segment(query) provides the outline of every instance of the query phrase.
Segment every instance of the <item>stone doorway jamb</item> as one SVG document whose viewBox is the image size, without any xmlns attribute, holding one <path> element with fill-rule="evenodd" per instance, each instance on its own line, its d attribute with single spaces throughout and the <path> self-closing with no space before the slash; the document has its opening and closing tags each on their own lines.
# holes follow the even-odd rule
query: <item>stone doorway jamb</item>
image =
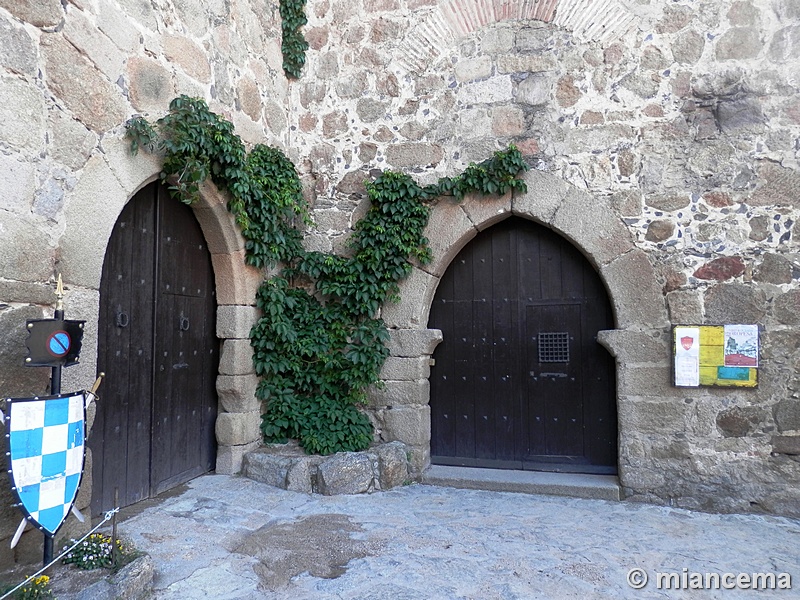
<svg viewBox="0 0 800 600">
<path fill-rule="evenodd" d="M 430 242 L 433 259 L 430 264 L 415 267 L 412 274 L 400 284 L 401 303 L 386 306 L 381 314 L 391 332 L 390 356 L 384 369 L 385 389 L 372 393 L 370 406 L 383 441 L 401 440 L 411 447 L 413 471 L 420 474 L 430 465 L 430 409 L 429 362 L 435 346 L 441 339 L 441 331 L 427 329 L 430 307 L 440 279 L 460 250 L 479 232 L 512 215 L 524 217 L 555 230 L 579 249 L 598 272 L 606 287 L 614 314 L 616 329 L 600 332 L 598 339 L 615 358 L 617 370 L 617 398 L 619 426 L 619 477 L 623 486 L 631 472 L 624 454 L 625 441 L 629 433 L 626 418 L 628 383 L 637 367 L 668 362 L 668 354 L 660 350 L 669 326 L 664 298 L 652 265 L 644 251 L 636 247 L 631 234 L 605 198 L 593 196 L 548 173 L 531 169 L 524 177 L 529 191 L 523 194 L 508 194 L 499 198 L 470 195 L 460 203 L 443 197 L 433 209 L 425 234 Z M 638 355 L 636 348 L 645 343 L 660 349 L 645 356 Z"/>
</svg>

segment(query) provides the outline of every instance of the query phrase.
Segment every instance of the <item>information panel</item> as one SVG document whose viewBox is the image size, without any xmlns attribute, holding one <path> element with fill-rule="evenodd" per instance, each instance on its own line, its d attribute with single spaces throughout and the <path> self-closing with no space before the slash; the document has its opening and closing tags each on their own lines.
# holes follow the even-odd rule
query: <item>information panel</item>
<svg viewBox="0 0 800 600">
<path fill-rule="evenodd" d="M 679 387 L 719 386 L 728 387 L 756 387 L 759 349 L 758 325 L 749 325 L 734 324 L 721 326 L 674 326 L 673 331 L 673 339 L 674 385 Z"/>
</svg>

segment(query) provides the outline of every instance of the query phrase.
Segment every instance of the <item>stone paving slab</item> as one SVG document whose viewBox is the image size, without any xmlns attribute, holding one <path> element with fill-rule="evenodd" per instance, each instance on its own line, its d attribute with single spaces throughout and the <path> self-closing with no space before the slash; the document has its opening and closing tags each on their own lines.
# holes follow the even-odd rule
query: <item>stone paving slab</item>
<svg viewBox="0 0 800 600">
<path fill-rule="evenodd" d="M 120 524 L 120 533 L 152 556 L 155 566 L 154 598 L 163 600 L 348 599 L 365 600 L 623 598 L 800 598 L 800 521 L 775 517 L 707 514 L 642 504 L 414 485 L 369 495 L 327 497 L 286 491 L 238 476 L 207 475 L 190 482 L 184 491 L 153 504 Z M 723 573 L 785 572 L 791 574 L 793 590 L 658 590 L 655 585 L 655 571 L 683 573 Z M 652 579 L 643 590 L 632 589 L 625 580 L 630 570 L 639 567 Z"/>
</svg>

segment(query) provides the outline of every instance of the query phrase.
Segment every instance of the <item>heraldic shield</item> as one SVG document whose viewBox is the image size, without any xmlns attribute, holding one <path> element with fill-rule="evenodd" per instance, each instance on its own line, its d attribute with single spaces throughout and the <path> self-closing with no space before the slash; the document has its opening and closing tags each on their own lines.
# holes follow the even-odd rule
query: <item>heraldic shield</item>
<svg viewBox="0 0 800 600">
<path fill-rule="evenodd" d="M 8 441 L 10 467 L 9 471 L 13 490 L 27 519 L 48 536 L 53 537 L 70 512 L 79 488 L 84 466 L 85 450 L 85 391 L 43 397 L 6 399 L 6 437 Z"/>
</svg>

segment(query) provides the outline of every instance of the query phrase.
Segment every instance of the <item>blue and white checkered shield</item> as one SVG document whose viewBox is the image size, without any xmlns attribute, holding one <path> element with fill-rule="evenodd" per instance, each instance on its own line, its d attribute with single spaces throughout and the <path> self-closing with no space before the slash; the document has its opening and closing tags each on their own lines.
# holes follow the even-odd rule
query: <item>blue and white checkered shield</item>
<svg viewBox="0 0 800 600">
<path fill-rule="evenodd" d="M 85 391 L 46 397 L 6 399 L 6 437 L 8 442 L 12 488 L 27 519 L 48 536 L 54 536 L 68 515 L 76 497 L 83 471 L 85 451 Z"/>
</svg>

